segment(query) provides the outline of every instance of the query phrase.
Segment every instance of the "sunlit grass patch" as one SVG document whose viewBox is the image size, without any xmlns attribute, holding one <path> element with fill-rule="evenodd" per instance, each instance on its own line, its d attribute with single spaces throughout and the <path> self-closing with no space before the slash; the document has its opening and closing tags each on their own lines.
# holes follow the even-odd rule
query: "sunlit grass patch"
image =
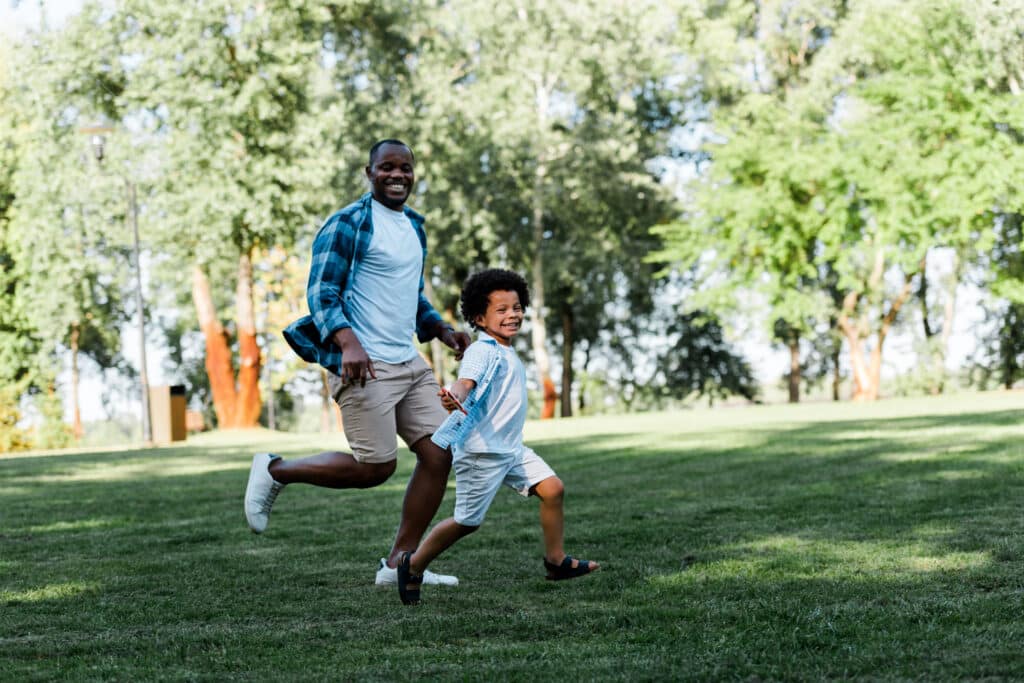
<svg viewBox="0 0 1024 683">
<path fill-rule="evenodd" d="M 31 534 L 58 533 L 62 532 L 92 530 L 109 527 L 114 525 L 114 521 L 103 519 L 84 519 L 75 521 L 63 520 L 45 525 L 39 525 L 28 527 L 25 531 Z"/>
<path fill-rule="evenodd" d="M 0 602 L 7 603 L 9 608 L 12 603 L 26 603 L 57 600 L 64 600 L 77 597 L 88 592 L 97 592 L 100 584 L 92 582 L 71 581 L 63 583 L 47 585 L 19 591 L 5 590 L 0 590 Z"/>
</svg>

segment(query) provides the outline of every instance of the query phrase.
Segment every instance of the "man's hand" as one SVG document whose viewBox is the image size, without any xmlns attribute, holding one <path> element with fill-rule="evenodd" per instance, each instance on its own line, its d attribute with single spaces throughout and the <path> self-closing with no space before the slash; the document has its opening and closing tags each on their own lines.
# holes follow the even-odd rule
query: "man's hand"
<svg viewBox="0 0 1024 683">
<path fill-rule="evenodd" d="M 359 383 L 361 387 L 365 386 L 367 378 L 377 379 L 372 361 L 368 356 L 355 334 L 351 328 L 343 328 L 334 333 L 332 340 L 342 349 L 342 380 L 346 383 Z"/>
<path fill-rule="evenodd" d="M 441 323 L 440 328 L 436 336 L 440 341 L 454 350 L 456 360 L 461 360 L 464 352 L 472 342 L 471 338 L 467 333 L 454 330 L 446 324 Z"/>
</svg>

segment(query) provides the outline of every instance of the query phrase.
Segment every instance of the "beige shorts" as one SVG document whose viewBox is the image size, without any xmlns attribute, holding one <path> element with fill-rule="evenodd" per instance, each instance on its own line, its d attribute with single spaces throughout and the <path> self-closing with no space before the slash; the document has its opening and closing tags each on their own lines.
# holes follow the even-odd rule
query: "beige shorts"
<svg viewBox="0 0 1024 683">
<path fill-rule="evenodd" d="M 382 463 L 395 460 L 397 456 L 397 435 L 410 447 L 422 438 L 431 436 L 447 417 L 448 413 L 441 405 L 438 395 L 439 386 L 430 368 L 418 354 L 411 360 L 397 365 L 374 361 L 375 379 L 369 379 L 364 386 L 344 383 L 336 374 L 328 373 L 328 385 L 332 396 L 341 408 L 344 431 L 354 458 L 359 462 Z"/>
</svg>

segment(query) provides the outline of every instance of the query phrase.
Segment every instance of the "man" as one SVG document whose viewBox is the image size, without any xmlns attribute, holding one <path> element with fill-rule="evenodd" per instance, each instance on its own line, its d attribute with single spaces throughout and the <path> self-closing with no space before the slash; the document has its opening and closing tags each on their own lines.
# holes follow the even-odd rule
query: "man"
<svg viewBox="0 0 1024 683">
<path fill-rule="evenodd" d="M 274 500 L 285 485 L 299 482 L 332 488 L 370 488 L 385 482 L 395 471 L 397 459 L 396 435 L 400 435 L 418 459 L 403 502 L 400 526 L 388 559 L 381 558 L 376 584 L 397 583 L 395 568 L 401 552 L 415 549 L 443 499 L 451 463 L 451 454 L 432 443 L 430 437 L 447 416 L 438 399 L 439 385 L 412 342 L 414 331 L 421 342 L 437 338 L 461 355 L 471 341 L 469 335 L 445 324 L 423 294 L 423 274 L 427 251 L 423 217 L 404 205 L 414 184 L 414 157 L 409 147 L 399 140 L 387 139 L 373 144 L 365 171 L 372 190 L 328 219 L 316 235 L 306 295 L 311 314 L 291 324 L 283 334 L 302 359 L 320 364 L 329 371 L 329 389 L 342 411 L 345 434 L 353 453 L 327 452 L 289 462 L 269 452 L 254 456 L 245 497 L 245 514 L 254 533 L 264 532 Z M 424 581 L 456 585 L 457 578 L 434 574 Z"/>
</svg>

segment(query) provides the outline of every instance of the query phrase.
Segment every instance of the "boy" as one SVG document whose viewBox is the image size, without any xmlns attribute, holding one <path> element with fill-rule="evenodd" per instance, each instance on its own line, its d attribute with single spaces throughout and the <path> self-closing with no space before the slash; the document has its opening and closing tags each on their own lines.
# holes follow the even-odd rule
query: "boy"
<svg viewBox="0 0 1024 683">
<path fill-rule="evenodd" d="M 404 604 L 418 604 L 422 577 L 431 561 L 461 538 L 477 530 L 501 483 L 514 488 L 523 496 L 534 495 L 540 499 L 540 513 L 545 549 L 544 563 L 549 581 L 577 578 L 600 568 L 597 562 L 575 559 L 565 554 L 563 547 L 563 484 L 548 465 L 521 441 L 527 411 L 526 372 L 510 342 L 521 326 L 529 297 L 525 280 L 516 273 L 496 268 L 473 274 L 463 286 L 461 314 L 480 334 L 464 353 L 458 379 L 449 390 L 440 390 L 442 406 L 454 412 L 432 438 L 441 448 L 451 445 L 456 476 L 456 500 L 454 516 L 437 524 L 416 551 L 401 553 L 398 569 L 399 596 Z"/>
</svg>

